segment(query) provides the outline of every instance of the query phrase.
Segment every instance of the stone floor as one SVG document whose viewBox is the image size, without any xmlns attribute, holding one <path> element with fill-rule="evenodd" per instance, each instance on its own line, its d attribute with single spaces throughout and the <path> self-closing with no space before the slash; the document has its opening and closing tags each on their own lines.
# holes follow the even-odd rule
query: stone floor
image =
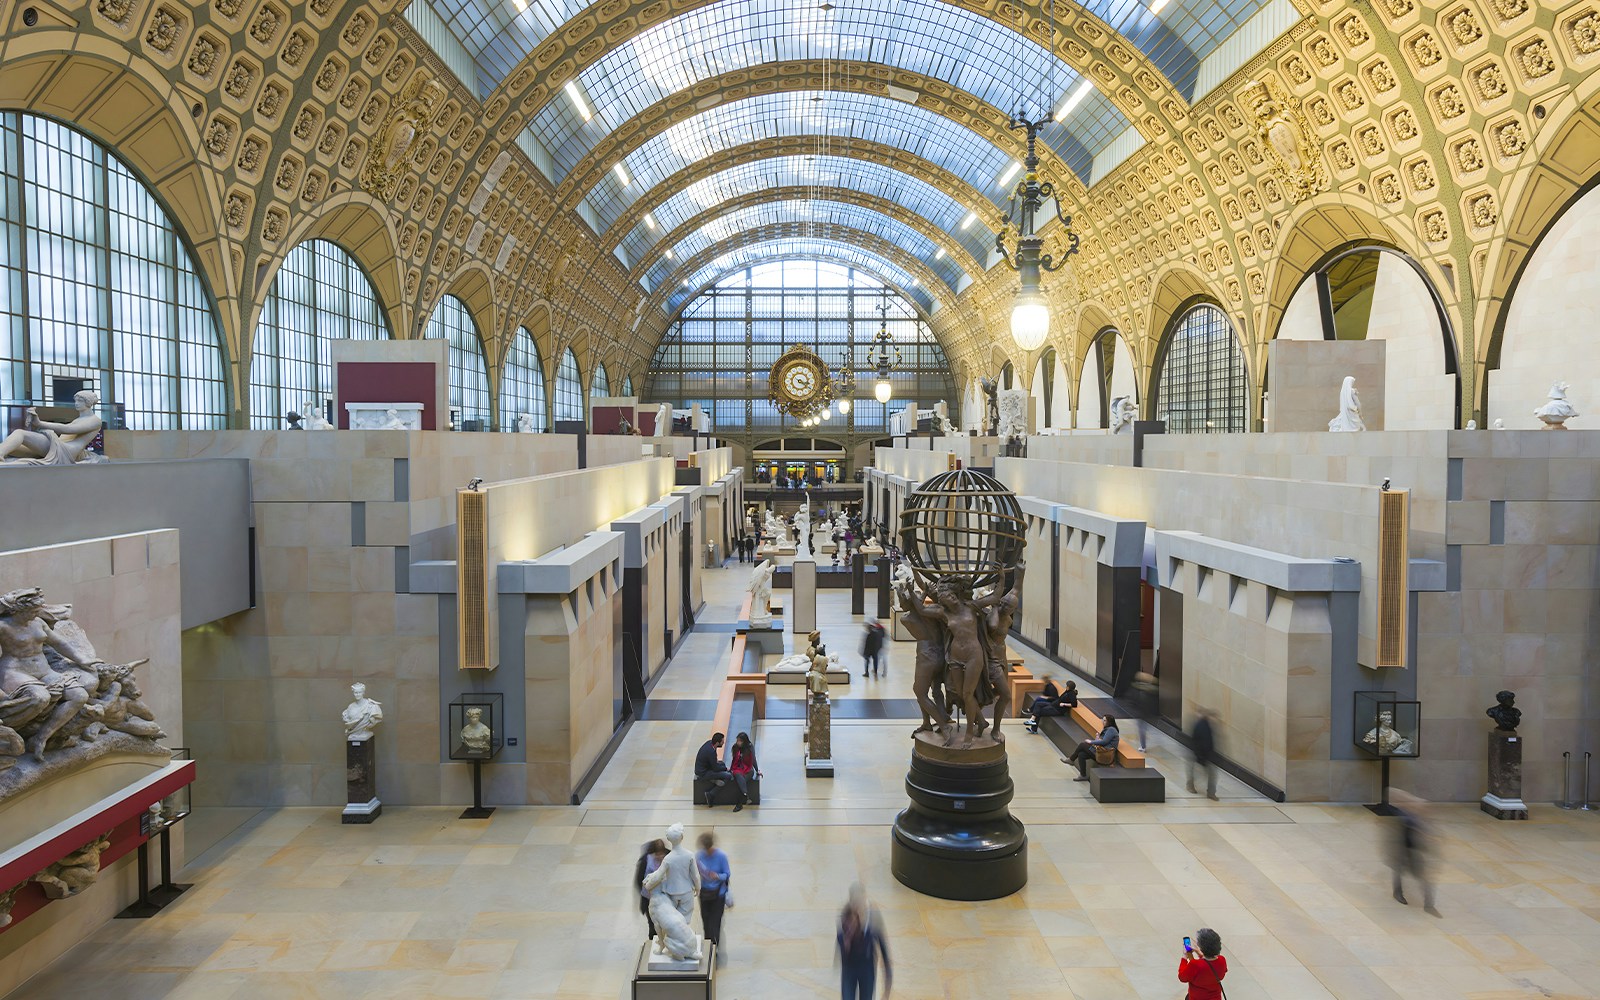
<svg viewBox="0 0 1600 1000">
<path fill-rule="evenodd" d="M 191 843 L 209 829 L 222 838 L 183 873 L 196 888 L 153 920 L 113 922 L 13 996 L 31 998 L 78 996 L 232 998 L 546 998 L 619 1000 L 645 931 L 628 883 L 639 845 L 672 821 L 715 832 L 732 859 L 736 906 L 727 917 L 719 1000 L 782 1000 L 835 995 L 833 924 L 851 881 L 863 881 L 884 913 L 897 970 L 895 996 L 914 998 L 1174 998 L 1181 937 L 1206 924 L 1223 937 L 1231 999 L 1591 997 L 1600 992 L 1600 816 L 1537 807 L 1530 823 L 1495 823 L 1471 805 L 1428 806 L 1441 918 L 1393 902 L 1384 857 L 1390 826 L 1358 805 L 1274 804 L 1225 777 L 1217 804 L 1183 791 L 1181 754 L 1164 737 L 1152 736 L 1151 762 L 1170 779 L 1166 804 L 1101 806 L 1070 778 L 1048 741 L 1013 729 L 1009 746 L 1018 795 L 1012 810 L 1028 825 L 1030 884 L 1014 897 L 977 905 L 929 899 L 901 888 L 889 873 L 889 824 L 903 804 L 910 724 L 894 717 L 835 724 L 836 778 L 807 781 L 802 775 L 799 721 L 772 721 L 757 726 L 764 804 L 737 814 L 684 803 L 693 754 L 709 727 L 690 709 L 687 721 L 639 721 L 583 807 L 501 809 L 488 821 L 459 821 L 456 809 L 388 809 L 373 827 L 341 826 L 337 809 L 292 809 L 212 818 L 197 813 Z M 653 692 L 685 704 L 715 699 L 729 635 L 709 630 L 689 636 Z M 887 676 L 835 687 L 836 698 L 904 705 L 912 646 L 892 643 Z M 822 592 L 818 609 L 826 641 L 855 665 L 860 633 L 844 592 Z M 732 622 L 746 575 L 738 565 L 710 574 L 704 623 Z"/>
</svg>

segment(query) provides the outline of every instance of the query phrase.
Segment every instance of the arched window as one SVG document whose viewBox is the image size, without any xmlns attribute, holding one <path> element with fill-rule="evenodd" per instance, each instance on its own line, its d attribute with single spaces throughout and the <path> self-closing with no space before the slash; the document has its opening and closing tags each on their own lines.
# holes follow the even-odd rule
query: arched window
<svg viewBox="0 0 1600 1000">
<path fill-rule="evenodd" d="M 1160 374 L 1155 402 L 1157 419 L 1165 419 L 1167 433 L 1242 432 L 1248 429 L 1248 381 L 1243 353 L 1227 316 L 1217 306 L 1204 302 L 1181 314 L 1170 328 L 1159 359 Z"/>
<path fill-rule="evenodd" d="M 450 405 L 457 430 L 488 430 L 490 409 L 486 363 L 476 325 L 464 303 L 457 297 L 448 294 L 443 297 L 431 316 L 424 332 L 424 337 L 447 339 L 449 346 L 449 365 Z"/>
<path fill-rule="evenodd" d="M 254 337 L 251 370 L 251 427 L 266 429 L 284 427 L 283 414 L 291 410 L 301 411 L 311 399 L 320 407 L 331 394 L 330 342 L 343 339 L 376 340 L 389 336 L 389 329 L 371 284 L 357 262 L 334 243 L 314 239 L 297 245 L 285 258 L 267 295 Z"/>
<path fill-rule="evenodd" d="M 229 407 L 220 329 L 210 296 L 172 219 L 144 183 L 102 145 L 67 126 L 39 116 L 0 112 L 0 404 L 66 405 L 83 389 L 95 390 L 109 425 L 141 429 L 220 428 L 226 424 Z"/>
<path fill-rule="evenodd" d="M 526 328 L 519 326 L 508 350 L 503 367 L 500 392 L 501 408 L 500 428 L 506 431 L 515 431 L 518 417 L 525 413 L 532 417 L 534 430 L 542 432 L 547 429 L 545 376 L 537 346 L 532 336 Z"/>
<path fill-rule="evenodd" d="M 595 370 L 590 390 L 590 396 L 597 398 L 610 396 L 609 376 L 604 364 L 598 364 Z"/>
<path fill-rule="evenodd" d="M 622 393 L 624 397 L 633 397 L 634 391 L 631 375 L 629 375 L 624 378 Z"/>
<path fill-rule="evenodd" d="M 1041 356 L 1036 365 L 1034 377 L 1034 396 L 1039 402 L 1036 412 L 1038 427 L 1052 427 L 1052 415 L 1055 390 L 1055 377 L 1057 361 L 1057 355 L 1054 348 L 1049 348 Z"/>
<path fill-rule="evenodd" d="M 554 400 L 554 420 L 559 421 L 581 421 L 585 418 L 580 373 L 576 357 L 570 348 L 563 353 L 557 370 Z"/>
<path fill-rule="evenodd" d="M 1014 388 L 1014 365 L 1009 361 L 1003 365 L 1000 375 L 1000 389 L 1009 389 Z"/>
</svg>

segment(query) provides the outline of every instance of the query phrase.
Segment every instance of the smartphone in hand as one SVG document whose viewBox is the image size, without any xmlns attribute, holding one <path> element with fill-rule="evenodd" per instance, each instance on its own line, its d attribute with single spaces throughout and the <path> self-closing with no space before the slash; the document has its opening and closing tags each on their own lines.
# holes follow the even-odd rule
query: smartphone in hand
<svg viewBox="0 0 1600 1000">
<path fill-rule="evenodd" d="M 1191 938 L 1188 936 L 1183 937 L 1183 946 L 1186 954 L 1191 954 L 1193 951 Z"/>
</svg>

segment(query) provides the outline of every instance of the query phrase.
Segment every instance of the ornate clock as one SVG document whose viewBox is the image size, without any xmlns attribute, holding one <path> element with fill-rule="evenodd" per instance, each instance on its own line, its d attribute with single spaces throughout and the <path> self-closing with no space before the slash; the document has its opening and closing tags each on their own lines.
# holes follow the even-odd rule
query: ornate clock
<svg viewBox="0 0 1600 1000">
<path fill-rule="evenodd" d="M 791 416 L 803 417 L 819 410 L 833 400 L 833 387 L 829 368 L 821 358 L 808 348 L 798 345 L 783 353 L 769 371 L 769 397 L 780 411 Z"/>
</svg>

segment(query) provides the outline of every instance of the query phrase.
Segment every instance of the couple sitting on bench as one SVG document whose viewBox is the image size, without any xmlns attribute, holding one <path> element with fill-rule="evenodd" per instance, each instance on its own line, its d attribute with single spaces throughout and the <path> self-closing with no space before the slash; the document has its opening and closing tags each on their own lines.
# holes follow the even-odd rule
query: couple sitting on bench
<svg viewBox="0 0 1600 1000">
<path fill-rule="evenodd" d="M 1068 680 L 1064 691 L 1058 691 L 1052 680 L 1046 675 L 1044 688 L 1033 700 L 1028 709 L 1029 720 L 1024 724 L 1028 732 L 1037 734 L 1040 716 L 1065 716 L 1078 705 L 1078 695 L 1076 682 Z"/>
<path fill-rule="evenodd" d="M 1096 739 L 1081 741 L 1070 756 L 1061 758 L 1062 762 L 1075 766 L 1080 771 L 1074 781 L 1088 781 L 1087 764 L 1091 757 L 1096 763 L 1105 766 L 1116 764 L 1119 734 L 1114 717 L 1108 714 L 1102 717 L 1103 725 Z"/>
<path fill-rule="evenodd" d="M 737 735 L 732 751 L 731 769 L 720 757 L 719 752 L 725 741 L 724 733 L 717 732 L 700 749 L 696 756 L 695 773 L 697 787 L 704 786 L 703 796 L 708 807 L 713 807 L 718 792 L 731 781 L 737 792 L 737 802 L 733 811 L 739 813 L 750 800 L 750 787 L 752 774 L 759 779 L 761 774 L 756 761 L 753 745 L 748 735 L 742 732 Z"/>
</svg>

